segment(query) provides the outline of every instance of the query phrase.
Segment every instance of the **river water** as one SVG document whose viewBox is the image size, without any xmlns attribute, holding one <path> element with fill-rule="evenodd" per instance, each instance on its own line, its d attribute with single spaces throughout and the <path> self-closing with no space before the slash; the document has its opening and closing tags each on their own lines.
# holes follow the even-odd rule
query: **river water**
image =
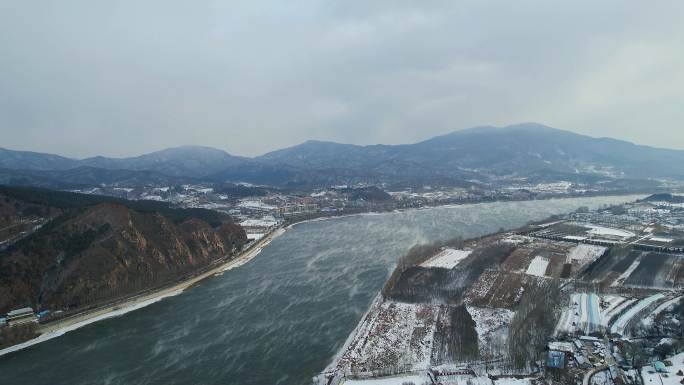
<svg viewBox="0 0 684 385">
<path fill-rule="evenodd" d="M 325 367 L 353 329 L 393 268 L 396 259 L 415 243 L 449 238 L 457 235 L 467 238 L 493 232 L 501 228 L 513 228 L 555 214 L 569 212 L 581 206 L 593 207 L 634 200 L 635 196 L 576 198 L 522 202 L 499 202 L 380 214 L 361 215 L 304 223 L 295 226 L 276 239 L 248 264 L 207 280 L 183 293 L 122 316 L 95 323 L 46 342 L 0 357 L 0 385 L 155 384 L 164 385 L 181 384 L 264 384 L 310 384 L 311 378 Z"/>
</svg>

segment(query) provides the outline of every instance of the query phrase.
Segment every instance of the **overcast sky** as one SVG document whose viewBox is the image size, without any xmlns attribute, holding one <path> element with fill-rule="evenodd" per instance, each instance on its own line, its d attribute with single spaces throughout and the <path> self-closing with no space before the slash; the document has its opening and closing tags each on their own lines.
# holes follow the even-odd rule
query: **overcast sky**
<svg viewBox="0 0 684 385">
<path fill-rule="evenodd" d="M 185 144 L 210 145 L 238 155 L 254 155 L 313 139 L 362 144 L 413 142 L 459 129 L 480 125 L 504 125 L 532 121 L 593 136 L 608 136 L 654 146 L 684 148 L 684 1 L 456 1 L 174 1 L 7 1 L 0 1 L 0 147 L 50 152 L 77 157 L 96 155 L 127 156 Z"/>
</svg>

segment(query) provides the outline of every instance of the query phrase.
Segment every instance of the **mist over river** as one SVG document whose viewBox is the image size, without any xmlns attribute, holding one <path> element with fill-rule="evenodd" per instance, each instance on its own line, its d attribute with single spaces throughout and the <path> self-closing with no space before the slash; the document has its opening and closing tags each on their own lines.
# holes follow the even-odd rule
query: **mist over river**
<svg viewBox="0 0 684 385">
<path fill-rule="evenodd" d="M 396 260 L 413 244 L 458 236 L 468 238 L 496 231 L 500 228 L 512 228 L 555 214 L 569 212 L 581 206 L 595 207 L 635 200 L 637 196 L 558 199 L 522 202 L 498 202 L 391 213 L 360 215 L 298 224 L 275 240 L 248 264 L 207 280 L 180 295 L 168 298 L 140 310 L 92 324 L 49 341 L 0 357 L 0 385 L 151 384 L 242 384 L 310 384 L 312 377 L 325 367 L 353 329 L 393 268 Z"/>
</svg>

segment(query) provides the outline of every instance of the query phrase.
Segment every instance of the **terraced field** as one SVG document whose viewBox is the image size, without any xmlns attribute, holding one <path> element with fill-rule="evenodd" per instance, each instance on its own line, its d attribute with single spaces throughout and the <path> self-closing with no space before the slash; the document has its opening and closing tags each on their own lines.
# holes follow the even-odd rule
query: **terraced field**
<svg viewBox="0 0 684 385">
<path fill-rule="evenodd" d="M 648 253 L 641 256 L 641 262 L 625 281 L 625 286 L 652 287 L 662 288 L 669 287 L 674 287 L 674 282 L 669 278 L 670 272 L 675 268 L 675 263 L 680 257 L 673 255 L 658 253 Z"/>
</svg>

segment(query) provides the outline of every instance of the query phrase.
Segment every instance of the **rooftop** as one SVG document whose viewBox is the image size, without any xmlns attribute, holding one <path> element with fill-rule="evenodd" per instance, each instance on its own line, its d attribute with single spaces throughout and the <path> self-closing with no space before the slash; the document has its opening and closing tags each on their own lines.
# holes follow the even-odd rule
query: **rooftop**
<svg viewBox="0 0 684 385">
<path fill-rule="evenodd" d="M 7 317 L 17 316 L 22 315 L 29 314 L 33 314 L 33 309 L 30 307 L 25 307 L 27 308 L 16 309 L 11 311 L 7 313 Z"/>
</svg>

